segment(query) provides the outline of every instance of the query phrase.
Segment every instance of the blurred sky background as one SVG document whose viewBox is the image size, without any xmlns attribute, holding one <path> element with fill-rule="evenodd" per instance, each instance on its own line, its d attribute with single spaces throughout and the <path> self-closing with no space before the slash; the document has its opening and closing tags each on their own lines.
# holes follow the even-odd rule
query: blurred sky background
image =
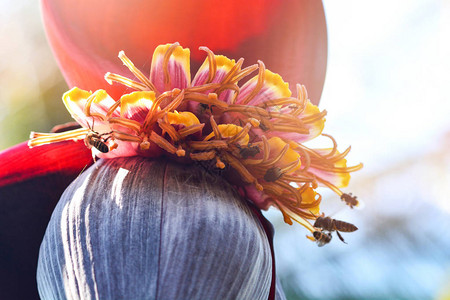
<svg viewBox="0 0 450 300">
<path fill-rule="evenodd" d="M 320 106 L 328 111 L 325 133 L 332 134 L 338 141 L 341 150 L 352 144 L 349 162 L 355 164 L 363 161 L 365 168 L 354 174 L 351 184 L 345 191 L 355 193 L 364 203 L 362 210 L 349 210 L 335 195 L 324 193 L 323 209 L 335 218 L 352 222 L 360 228 L 356 233 L 343 235 L 348 245 L 342 244 L 335 235 L 332 243 L 322 248 L 305 239 L 306 231 L 300 226 L 284 224 L 278 212 L 269 211 L 267 215 L 276 227 L 276 249 L 278 273 L 289 299 L 450 299 L 450 98 L 447 94 L 450 84 L 450 1 L 429 0 L 393 1 L 324 0 L 328 27 L 329 51 L 327 75 Z M 26 140 L 31 130 L 47 132 L 53 125 L 71 121 L 60 99 L 67 87 L 57 67 L 45 38 L 37 1 L 0 0 L 0 150 Z"/>
</svg>

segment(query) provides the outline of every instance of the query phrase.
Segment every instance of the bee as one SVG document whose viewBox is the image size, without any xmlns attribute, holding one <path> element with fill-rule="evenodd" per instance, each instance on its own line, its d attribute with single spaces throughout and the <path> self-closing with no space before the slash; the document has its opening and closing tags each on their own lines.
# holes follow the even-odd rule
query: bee
<svg viewBox="0 0 450 300">
<path fill-rule="evenodd" d="M 321 231 L 315 231 L 314 230 L 313 235 L 319 247 L 321 247 L 331 242 L 332 237 L 331 233 L 325 233 Z"/>
<path fill-rule="evenodd" d="M 99 151 L 103 153 L 107 153 L 109 152 L 109 148 L 107 144 L 106 143 L 110 137 L 108 137 L 105 139 L 102 138 L 102 136 L 110 134 L 112 132 L 100 134 L 99 133 L 92 130 L 91 130 L 86 136 L 84 140 L 86 146 L 90 149 L 93 147 L 97 149 Z"/>
<path fill-rule="evenodd" d="M 269 129 L 269 128 L 261 122 L 259 125 L 260 126 L 258 127 L 264 131 L 270 130 Z"/>
<path fill-rule="evenodd" d="M 238 144 L 236 144 L 236 145 L 239 150 L 239 154 L 240 154 L 242 158 L 246 159 L 249 157 L 253 157 L 260 152 L 260 148 L 257 146 L 251 146 L 250 144 L 246 147 L 244 148 L 242 147 Z"/>
<path fill-rule="evenodd" d="M 334 219 L 330 217 L 326 217 L 318 216 L 313 226 L 317 228 L 321 228 L 323 230 L 329 231 L 331 235 L 331 232 L 336 231 L 337 234 L 339 238 L 342 242 L 346 243 L 343 238 L 339 232 L 339 231 L 344 232 L 353 232 L 357 230 L 358 228 L 354 225 L 350 223 Z"/>
<path fill-rule="evenodd" d="M 89 131 L 86 136 L 84 140 L 84 142 L 87 148 L 90 149 L 93 147 L 99 151 L 103 153 L 108 153 L 110 149 L 106 143 L 111 136 L 109 136 L 105 139 L 101 137 L 106 135 L 110 135 L 113 131 L 106 133 L 100 134 L 93 129 L 94 127 L 94 118 L 92 121 L 92 127 L 89 126 Z"/>
<path fill-rule="evenodd" d="M 267 170 L 265 175 L 264 176 L 264 180 L 268 182 L 273 182 L 279 179 L 283 174 L 281 168 L 275 166 L 271 168 L 270 168 Z"/>
<path fill-rule="evenodd" d="M 213 107 L 216 105 L 209 105 L 204 103 L 200 103 L 199 106 L 199 110 L 201 115 L 202 114 L 206 111 L 209 110 L 212 114 L 213 112 Z"/>
<path fill-rule="evenodd" d="M 345 202 L 351 208 L 355 207 L 353 206 L 358 206 L 359 202 L 356 198 L 358 197 L 352 195 L 352 193 L 347 194 L 345 193 L 341 195 L 341 200 Z"/>
</svg>

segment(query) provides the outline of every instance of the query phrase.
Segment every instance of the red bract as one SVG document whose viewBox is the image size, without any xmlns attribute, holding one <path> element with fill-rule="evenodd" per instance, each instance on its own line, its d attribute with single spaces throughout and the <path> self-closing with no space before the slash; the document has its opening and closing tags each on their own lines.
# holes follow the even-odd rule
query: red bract
<svg viewBox="0 0 450 300">
<path fill-rule="evenodd" d="M 55 206 L 65 189 L 80 173 L 83 168 L 92 164 L 91 152 L 86 148 L 83 142 L 68 141 L 30 149 L 25 142 L 0 152 L 0 242 L 0 290 L 2 299 L 38 299 L 35 273 L 39 247 L 50 217 Z"/>
<path fill-rule="evenodd" d="M 151 54 L 158 45 L 177 41 L 184 46 L 193 50 L 192 56 L 194 69 L 200 65 L 204 58 L 197 47 L 206 45 L 214 51 L 236 59 L 244 56 L 247 64 L 252 64 L 259 60 L 263 60 L 268 68 L 277 73 L 283 74 L 284 79 L 293 86 L 298 82 L 306 85 L 313 103 L 318 103 L 324 81 L 327 56 L 327 40 L 325 19 L 322 2 L 318 1 L 296 0 L 250 0 L 246 1 L 234 0 L 222 1 L 200 0 L 187 1 L 183 0 L 169 0 L 165 1 L 149 0 L 112 1 L 100 0 L 87 1 L 83 0 L 42 0 L 42 9 L 48 37 L 62 71 L 70 87 L 76 86 L 86 90 L 105 89 L 112 97 L 119 98 L 125 90 L 121 85 L 109 86 L 104 79 L 105 72 L 124 74 L 124 70 L 117 58 L 117 53 L 121 50 L 125 50 L 138 68 L 149 69 Z"/>
<path fill-rule="evenodd" d="M 83 142 L 73 143 L 75 142 L 63 142 L 58 144 L 46 145 L 42 147 L 30 149 L 25 142 L 0 152 L 0 159 L 2 163 L 2 167 L 0 170 L 0 187 L 7 186 L 16 182 L 21 182 L 35 178 L 44 177 L 50 174 L 57 174 L 74 179 L 84 167 L 92 164 L 92 157 L 90 152 L 85 146 Z"/>
</svg>

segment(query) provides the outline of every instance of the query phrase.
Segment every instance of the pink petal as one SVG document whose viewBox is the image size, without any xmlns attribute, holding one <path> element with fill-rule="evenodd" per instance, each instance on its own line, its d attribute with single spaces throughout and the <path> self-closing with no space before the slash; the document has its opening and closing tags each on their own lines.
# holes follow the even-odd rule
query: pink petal
<svg viewBox="0 0 450 300">
<path fill-rule="evenodd" d="M 215 55 L 216 65 L 216 70 L 215 74 L 213 78 L 209 83 L 221 83 L 232 68 L 236 64 L 234 59 L 230 59 L 225 56 L 219 55 Z M 196 74 L 192 82 L 192 86 L 200 86 L 207 83 L 210 73 L 209 62 L 207 57 Z M 230 102 L 234 91 L 229 90 L 225 90 L 218 95 L 218 99 L 227 103 L 231 103 Z M 189 106 L 189 110 L 198 115 L 202 115 L 203 113 L 200 103 L 194 101 L 190 101 Z M 205 91 L 205 95 L 213 91 L 212 90 L 208 90 L 210 91 Z"/>
<path fill-rule="evenodd" d="M 171 90 L 175 88 L 183 89 L 189 86 L 191 78 L 190 73 L 190 50 L 182 48 L 181 46 L 176 46 L 168 61 L 167 66 L 164 66 L 164 60 L 166 53 L 173 44 L 167 44 L 165 45 L 161 45 L 156 48 L 153 55 L 150 74 L 150 80 L 155 86 L 159 93 Z M 164 71 L 167 70 L 167 75 Z"/>
<path fill-rule="evenodd" d="M 258 105 L 260 103 L 267 100 L 271 100 L 280 98 L 291 97 L 291 92 L 289 89 L 289 84 L 283 81 L 281 76 L 268 70 L 265 70 L 264 75 L 264 82 L 261 88 L 256 95 L 249 99 L 248 98 L 249 96 L 254 90 L 257 85 L 258 80 L 258 76 L 254 77 L 247 82 L 241 87 L 239 96 L 237 98 L 235 103 L 239 104 Z"/>
<path fill-rule="evenodd" d="M 245 191 L 245 196 L 254 203 L 257 207 L 261 209 L 266 210 L 272 205 L 272 201 L 270 197 L 263 192 L 256 189 L 257 188 L 253 185 L 247 185 L 243 187 Z"/>
<path fill-rule="evenodd" d="M 311 167 L 307 170 L 318 177 L 327 181 L 339 188 L 342 188 L 348 186 L 351 177 L 349 173 L 339 173 L 329 172 L 317 169 Z M 324 185 L 319 182 L 320 187 L 321 186 L 326 186 Z"/>
<path fill-rule="evenodd" d="M 153 105 L 155 98 L 155 93 L 152 91 L 140 91 L 127 94 L 121 97 L 121 116 L 125 118 L 137 121 L 143 123 L 149 111 Z"/>
</svg>

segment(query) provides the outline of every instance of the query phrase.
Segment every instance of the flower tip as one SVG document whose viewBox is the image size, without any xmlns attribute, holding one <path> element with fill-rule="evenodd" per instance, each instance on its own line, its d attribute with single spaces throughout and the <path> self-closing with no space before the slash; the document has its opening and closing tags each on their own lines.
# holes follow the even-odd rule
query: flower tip
<svg viewBox="0 0 450 300">
<path fill-rule="evenodd" d="M 120 52 L 119 50 L 118 57 L 121 58 L 125 56 L 125 53 L 122 49 Z"/>
<path fill-rule="evenodd" d="M 176 155 L 179 157 L 184 157 L 186 152 L 184 151 L 186 150 L 180 149 L 176 151 Z"/>
<path fill-rule="evenodd" d="M 208 99 L 211 100 L 217 100 L 218 98 L 217 93 L 209 93 L 208 95 Z"/>
<path fill-rule="evenodd" d="M 205 46 L 201 46 L 197 49 L 207 52 L 208 52 L 211 50 L 207 47 Z"/>
<path fill-rule="evenodd" d="M 179 95 L 182 91 L 178 88 L 174 88 L 172 91 L 172 96 L 175 97 Z M 183 92 L 184 94 L 184 89 Z"/>
<path fill-rule="evenodd" d="M 316 240 L 313 236 L 306 235 L 306 238 L 313 242 L 317 241 Z"/>
<path fill-rule="evenodd" d="M 250 118 L 249 121 L 252 126 L 256 128 L 260 126 L 260 121 L 254 118 Z"/>
<path fill-rule="evenodd" d="M 293 223 L 292 219 L 288 216 L 284 214 L 283 217 L 285 223 L 289 225 L 293 225 Z"/>
<path fill-rule="evenodd" d="M 144 142 L 140 143 L 140 149 L 143 150 L 148 150 L 150 147 L 150 142 L 146 141 L 142 141 Z"/>
<path fill-rule="evenodd" d="M 220 169 L 225 169 L 226 166 L 225 165 L 222 161 L 217 158 L 216 167 Z"/>
<path fill-rule="evenodd" d="M 263 191 L 264 189 L 262 185 L 256 182 L 255 185 L 255 186 L 258 191 Z"/>
<path fill-rule="evenodd" d="M 109 73 L 108 71 L 104 76 L 105 81 L 109 84 L 112 85 L 113 83 L 113 82 L 110 77 L 111 75 L 110 71 Z"/>
</svg>

